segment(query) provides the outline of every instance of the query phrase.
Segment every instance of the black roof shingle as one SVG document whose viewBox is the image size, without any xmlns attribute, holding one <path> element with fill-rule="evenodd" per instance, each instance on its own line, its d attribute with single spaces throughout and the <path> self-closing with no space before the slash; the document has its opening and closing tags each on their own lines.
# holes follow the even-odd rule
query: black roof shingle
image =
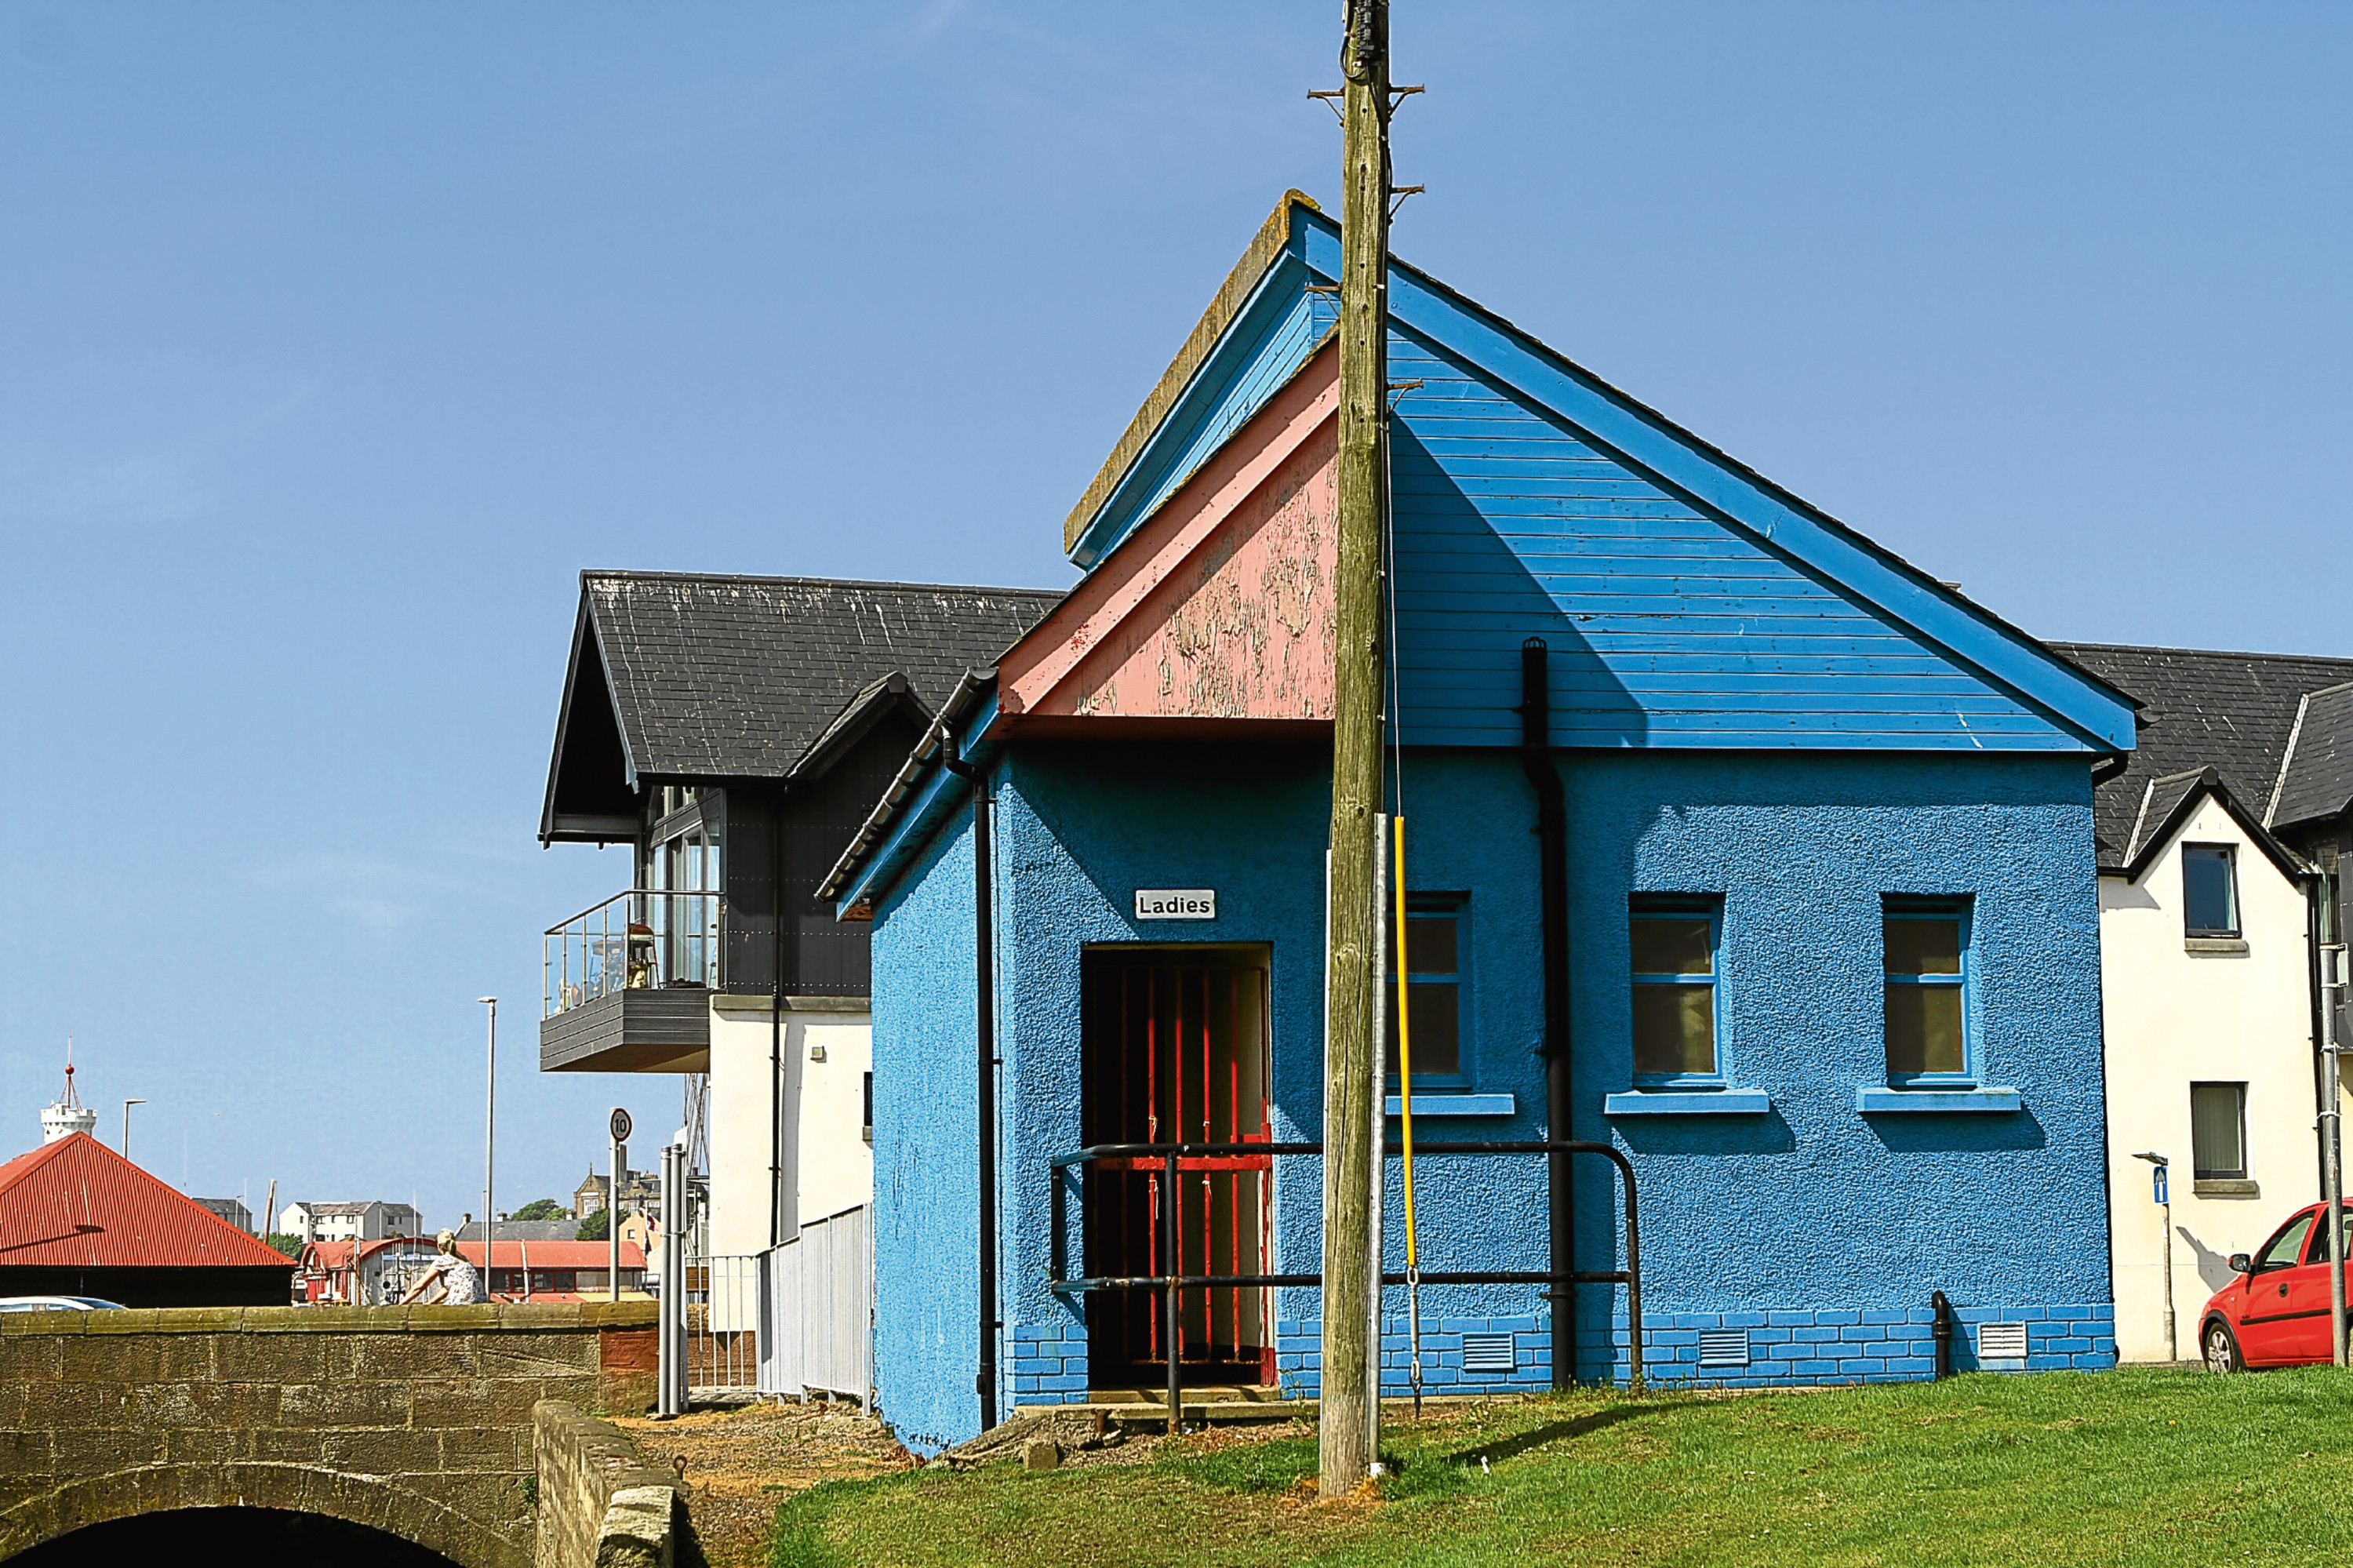
<svg viewBox="0 0 2353 1568">
<path fill-rule="evenodd" d="M 606 571 L 582 573 L 582 606 L 550 781 L 549 822 L 564 807 L 566 736 L 618 733 L 621 765 L 629 779 L 771 779 L 788 776 L 857 709 L 873 701 L 895 673 L 922 712 L 937 707 L 967 669 L 987 666 L 1064 596 L 1062 591 L 787 577 Z M 589 703 L 608 704 L 611 722 L 582 708 Z"/>
<path fill-rule="evenodd" d="M 2270 817 L 2276 824 L 2286 825 L 2338 815 L 2353 802 L 2353 682 L 2310 694 L 2304 702 Z"/>
<path fill-rule="evenodd" d="M 2095 829 L 2102 868 L 2121 867 L 2136 850 L 2136 825 L 2144 836 L 2167 816 L 2167 800 L 2151 800 L 2151 788 L 2176 803 L 2186 776 L 2211 767 L 2240 804 L 2260 820 L 2270 808 L 2305 694 L 2353 681 L 2353 659 L 2096 644 L 2053 642 L 2052 649 L 2142 703 L 2137 747 L 2122 774 L 2102 783 L 2095 793 Z M 2336 749 L 2353 764 L 2353 734 Z M 2353 721 L 2353 704 L 2347 704 L 2344 716 Z"/>
</svg>

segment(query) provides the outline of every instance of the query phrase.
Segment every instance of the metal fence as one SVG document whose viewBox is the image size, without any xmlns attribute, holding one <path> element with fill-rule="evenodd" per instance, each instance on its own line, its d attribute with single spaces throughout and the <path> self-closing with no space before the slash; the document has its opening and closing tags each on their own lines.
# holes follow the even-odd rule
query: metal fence
<svg viewBox="0 0 2353 1568">
<path fill-rule="evenodd" d="M 699 1400 L 750 1396 L 759 1387 L 760 1352 L 766 1337 L 760 1332 L 762 1304 L 761 1258 L 756 1255 L 689 1256 L 683 1270 L 682 1319 L 689 1397 Z"/>
<path fill-rule="evenodd" d="M 764 1254 L 758 1392 L 770 1395 L 805 1399 L 812 1392 L 850 1397 L 871 1405 L 874 1238 L 871 1207 L 859 1206 L 803 1225 L 797 1237 Z"/>
<path fill-rule="evenodd" d="M 723 895 L 715 892 L 630 889 L 547 929 L 543 937 L 543 1016 L 550 1017 L 618 991 L 677 985 L 716 987 L 718 980 Z"/>
</svg>

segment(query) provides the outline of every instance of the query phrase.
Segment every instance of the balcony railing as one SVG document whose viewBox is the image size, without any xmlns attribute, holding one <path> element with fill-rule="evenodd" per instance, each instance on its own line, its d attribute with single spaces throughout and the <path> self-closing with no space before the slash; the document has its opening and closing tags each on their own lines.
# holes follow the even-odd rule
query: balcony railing
<svg viewBox="0 0 2353 1568">
<path fill-rule="evenodd" d="M 630 889 L 546 930 L 543 941 L 543 1017 L 551 1017 L 622 991 L 669 987 L 717 988 L 723 899 L 718 892 Z"/>
</svg>

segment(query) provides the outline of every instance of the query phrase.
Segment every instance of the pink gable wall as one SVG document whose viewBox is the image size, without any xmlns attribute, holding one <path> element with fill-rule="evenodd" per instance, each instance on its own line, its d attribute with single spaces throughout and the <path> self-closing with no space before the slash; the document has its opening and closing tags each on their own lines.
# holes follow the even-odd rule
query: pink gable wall
<svg viewBox="0 0 2353 1568">
<path fill-rule="evenodd" d="M 1000 723 L 1008 729 L 1044 726 L 1071 735 L 1091 733 L 1096 721 L 1170 719 L 1329 723 L 1333 710 L 1336 350 L 1327 346 L 999 664 Z"/>
</svg>

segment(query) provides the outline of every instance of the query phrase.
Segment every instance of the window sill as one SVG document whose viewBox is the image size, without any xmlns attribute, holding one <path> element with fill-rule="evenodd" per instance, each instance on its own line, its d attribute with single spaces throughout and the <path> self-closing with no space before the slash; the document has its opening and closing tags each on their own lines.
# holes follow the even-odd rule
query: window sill
<svg viewBox="0 0 2353 1568">
<path fill-rule="evenodd" d="M 2013 1113 L 2022 1109 L 2019 1091 L 2006 1087 L 1896 1088 L 1866 1085 L 1856 1089 L 1856 1110 L 1865 1114 L 1899 1113 L 1922 1114 L 1980 1113 Z"/>
<path fill-rule="evenodd" d="M 2192 1191 L 2194 1196 L 2223 1198 L 2257 1198 L 2261 1195 L 2258 1182 L 2252 1179 L 2193 1179 Z"/>
<path fill-rule="evenodd" d="M 1772 1108 L 1769 1096 L 1763 1091 L 1724 1089 L 1705 1091 L 1634 1091 L 1607 1095 L 1604 1104 L 1604 1116 L 1765 1115 Z"/>
<path fill-rule="evenodd" d="M 2185 938 L 2185 951 L 2192 955 L 2223 957 L 2248 957 L 2251 951 L 2249 943 L 2242 938 L 2189 937 Z"/>
<path fill-rule="evenodd" d="M 1508 1117 L 1516 1114 L 1515 1096 L 1507 1093 L 1486 1094 L 1418 1092 L 1414 1097 L 1414 1111 L 1416 1118 Z M 1386 1114 L 1393 1118 L 1402 1117 L 1403 1102 L 1401 1096 L 1390 1095 L 1386 1097 Z"/>
</svg>

